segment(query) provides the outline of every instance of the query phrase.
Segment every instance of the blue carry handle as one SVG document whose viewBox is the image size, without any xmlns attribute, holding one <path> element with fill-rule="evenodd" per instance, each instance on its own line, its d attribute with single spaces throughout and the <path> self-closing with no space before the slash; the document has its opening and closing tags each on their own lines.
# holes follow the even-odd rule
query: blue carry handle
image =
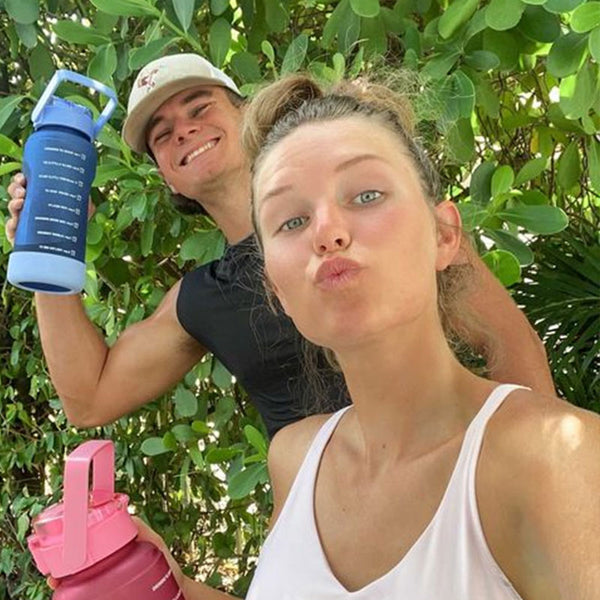
<svg viewBox="0 0 600 600">
<path fill-rule="evenodd" d="M 41 96 L 32 113 L 31 120 L 35 124 L 46 104 L 60 83 L 64 81 L 69 81 L 97 91 L 105 95 L 110 99 L 94 125 L 93 133 L 95 138 L 101 129 L 108 120 L 116 107 L 118 102 L 115 92 L 107 86 L 97 81 L 72 71 L 63 69 L 59 69 L 55 73 Z"/>
</svg>

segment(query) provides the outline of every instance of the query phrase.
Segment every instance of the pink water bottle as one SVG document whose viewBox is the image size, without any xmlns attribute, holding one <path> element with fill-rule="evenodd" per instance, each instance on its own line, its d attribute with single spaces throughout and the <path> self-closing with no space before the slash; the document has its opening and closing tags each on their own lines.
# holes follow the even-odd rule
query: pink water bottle
<svg viewBox="0 0 600 600">
<path fill-rule="evenodd" d="M 183 596 L 163 555 L 152 543 L 136 541 L 137 529 L 127 510 L 128 496 L 114 492 L 114 447 L 111 441 L 90 441 L 81 445 L 67 457 L 64 474 L 63 502 L 51 506 L 35 518 L 33 524 L 34 533 L 28 538 L 28 545 L 38 569 L 45 575 L 49 574 L 61 582 L 53 595 L 53 600 L 183 600 Z M 89 493 L 89 478 L 90 462 L 93 467 L 92 489 Z"/>
</svg>

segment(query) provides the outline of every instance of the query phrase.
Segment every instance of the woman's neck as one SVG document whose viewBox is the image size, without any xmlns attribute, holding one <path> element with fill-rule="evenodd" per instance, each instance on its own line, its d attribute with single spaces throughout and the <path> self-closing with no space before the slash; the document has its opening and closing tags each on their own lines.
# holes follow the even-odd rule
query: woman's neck
<svg viewBox="0 0 600 600">
<path fill-rule="evenodd" d="M 404 328 L 400 331 L 391 331 L 358 347 L 338 352 L 338 359 L 343 370 L 354 407 L 354 414 L 349 415 L 347 429 L 354 441 L 356 451 L 376 470 L 383 468 L 391 461 L 402 460 L 421 455 L 461 432 L 474 415 L 494 384 L 476 376 L 461 365 L 450 349 L 440 328 L 434 326 L 428 329 L 421 327 Z"/>
</svg>

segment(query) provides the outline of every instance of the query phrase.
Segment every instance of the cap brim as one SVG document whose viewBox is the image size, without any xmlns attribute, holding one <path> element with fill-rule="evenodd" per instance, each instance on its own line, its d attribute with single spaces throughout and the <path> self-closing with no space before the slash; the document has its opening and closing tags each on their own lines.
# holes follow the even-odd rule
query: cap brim
<svg viewBox="0 0 600 600">
<path fill-rule="evenodd" d="M 219 80 L 204 77 L 190 76 L 163 85 L 148 94 L 125 119 L 122 130 L 122 137 L 126 144 L 135 151 L 142 153 L 147 152 L 146 131 L 149 120 L 157 109 L 172 96 L 195 85 L 211 85 L 229 89 Z"/>
</svg>

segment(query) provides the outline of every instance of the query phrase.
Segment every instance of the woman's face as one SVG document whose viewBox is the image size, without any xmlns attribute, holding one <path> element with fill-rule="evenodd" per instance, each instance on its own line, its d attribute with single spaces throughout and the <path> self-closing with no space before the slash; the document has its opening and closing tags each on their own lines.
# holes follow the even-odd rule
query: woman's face
<svg viewBox="0 0 600 600">
<path fill-rule="evenodd" d="M 398 327 L 419 326 L 437 317 L 435 269 L 445 269 L 454 254 L 437 230 L 434 215 L 424 196 L 418 173 L 401 141 L 383 125 L 362 117 L 348 118 L 302 125 L 276 145 L 266 156 L 255 176 L 254 187 L 257 222 L 263 244 L 267 275 L 284 309 L 304 336 L 318 344 L 338 351 Z M 443 203 L 440 208 L 452 214 L 446 219 L 458 219 L 452 203 Z"/>
</svg>

